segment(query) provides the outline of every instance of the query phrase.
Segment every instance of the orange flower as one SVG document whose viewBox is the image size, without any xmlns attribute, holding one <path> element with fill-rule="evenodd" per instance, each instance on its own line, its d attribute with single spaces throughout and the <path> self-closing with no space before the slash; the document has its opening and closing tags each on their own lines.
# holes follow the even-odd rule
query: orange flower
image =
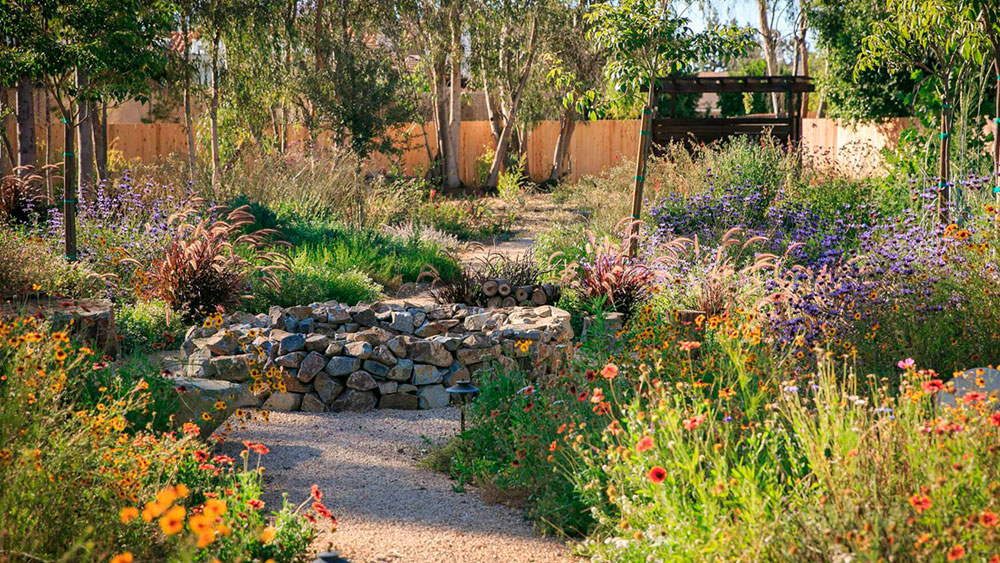
<svg viewBox="0 0 1000 563">
<path fill-rule="evenodd" d="M 926 510 L 930 508 L 932 505 L 931 499 L 927 496 L 916 493 L 909 498 L 909 502 L 918 513 L 921 513 Z"/>
<path fill-rule="evenodd" d="M 701 343 L 696 341 L 680 341 L 679 346 L 680 350 L 687 352 L 700 348 Z"/>
<path fill-rule="evenodd" d="M 276 535 L 276 529 L 272 526 L 267 526 L 261 531 L 260 538 L 261 541 L 266 544 L 272 542 Z"/>
<path fill-rule="evenodd" d="M 654 484 L 658 484 L 664 481 L 666 477 L 666 471 L 663 467 L 659 466 L 654 466 L 647 474 L 648 477 Z"/>
<path fill-rule="evenodd" d="M 654 444 L 652 437 L 646 436 L 639 441 L 637 445 L 637 451 L 641 453 L 653 448 Z"/>
<path fill-rule="evenodd" d="M 120 521 L 123 523 L 128 523 L 139 515 L 138 509 L 134 507 L 126 507 L 121 510 L 120 515 Z"/>
<path fill-rule="evenodd" d="M 190 517 L 188 521 L 188 525 L 191 531 L 200 536 L 204 534 L 211 533 L 213 530 L 213 518 L 205 514 L 198 514 Z"/>
<path fill-rule="evenodd" d="M 180 532 L 183 528 L 183 524 L 186 511 L 184 507 L 180 506 L 175 506 L 166 512 L 164 516 L 159 519 L 159 525 L 166 536 L 174 535 Z"/>
<path fill-rule="evenodd" d="M 980 521 L 982 525 L 988 527 L 992 527 L 996 525 L 998 521 L 998 517 L 996 513 L 988 510 L 984 510 L 980 515 Z"/>
<path fill-rule="evenodd" d="M 614 379 L 618 374 L 618 368 L 614 363 L 609 363 L 602 369 L 601 374 L 605 379 Z"/>
<path fill-rule="evenodd" d="M 132 563 L 134 559 L 132 554 L 126 551 L 120 554 L 116 555 L 110 559 L 110 563 Z"/>
<path fill-rule="evenodd" d="M 965 556 L 966 552 L 963 546 L 959 545 L 955 545 L 948 551 L 947 556 L 947 561 L 957 561 Z"/>
<path fill-rule="evenodd" d="M 226 513 L 226 504 L 224 501 L 217 499 L 211 498 L 205 501 L 203 512 L 213 519 Z"/>
</svg>

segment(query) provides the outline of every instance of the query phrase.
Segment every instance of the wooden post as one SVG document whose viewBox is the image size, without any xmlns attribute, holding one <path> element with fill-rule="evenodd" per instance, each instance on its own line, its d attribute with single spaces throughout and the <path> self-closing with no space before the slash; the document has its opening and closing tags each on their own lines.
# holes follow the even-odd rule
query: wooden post
<svg viewBox="0 0 1000 563">
<path fill-rule="evenodd" d="M 646 105 L 643 109 L 638 141 L 632 207 L 632 225 L 630 229 L 631 236 L 628 247 L 628 254 L 630 258 L 636 256 L 639 230 L 638 220 L 640 218 L 647 160 L 651 138 L 652 120 L 657 89 L 656 79 L 654 76 L 650 81 Z"/>
</svg>

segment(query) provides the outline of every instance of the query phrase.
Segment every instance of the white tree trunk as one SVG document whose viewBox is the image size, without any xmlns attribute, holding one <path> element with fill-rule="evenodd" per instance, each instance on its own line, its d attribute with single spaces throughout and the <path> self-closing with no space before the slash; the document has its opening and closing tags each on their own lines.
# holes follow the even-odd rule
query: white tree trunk
<svg viewBox="0 0 1000 563">
<path fill-rule="evenodd" d="M 759 20 L 759 27 L 762 38 L 762 46 L 766 66 L 768 74 L 773 76 L 778 74 L 778 66 L 776 48 L 776 31 L 771 28 L 768 15 L 769 9 L 767 0 L 757 0 Z M 781 107 L 781 97 L 778 92 L 771 93 L 772 107 L 772 111 L 776 114 L 780 113 Z"/>
<path fill-rule="evenodd" d="M 37 147 L 35 129 L 33 94 L 33 86 L 30 80 L 23 77 L 17 84 L 16 99 L 16 114 L 18 145 L 17 160 L 15 165 L 20 167 L 27 166 L 35 167 L 37 162 Z M 21 171 L 21 176 L 26 175 L 28 171 Z M 13 163 L 13 154 L 10 159 Z"/>
<path fill-rule="evenodd" d="M 452 23 L 452 40 L 450 58 L 449 99 L 448 104 L 449 108 L 446 139 L 445 164 L 445 188 L 452 190 L 459 189 L 461 182 L 459 171 L 461 107 L 461 77 L 462 49 L 460 30 L 455 16 Z"/>
<path fill-rule="evenodd" d="M 84 98 L 78 102 L 80 117 L 80 121 L 77 129 L 79 188 L 79 194 L 87 201 L 94 200 L 95 160 L 93 130 L 95 104 L 91 101 Z M 89 86 L 89 77 L 86 70 L 78 67 L 76 71 L 76 85 L 78 90 L 86 91 Z"/>
</svg>

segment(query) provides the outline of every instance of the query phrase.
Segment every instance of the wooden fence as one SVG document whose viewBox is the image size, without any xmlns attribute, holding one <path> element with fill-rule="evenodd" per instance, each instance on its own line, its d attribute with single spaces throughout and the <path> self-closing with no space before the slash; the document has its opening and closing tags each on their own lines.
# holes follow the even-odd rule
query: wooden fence
<svg viewBox="0 0 1000 563">
<path fill-rule="evenodd" d="M 833 167 L 852 176 L 878 174 L 882 167 L 881 148 L 896 146 L 901 131 L 911 122 L 906 117 L 879 124 L 851 126 L 831 119 L 803 119 L 803 149 L 807 162 L 816 166 Z M 600 173 L 624 159 L 634 158 L 639 120 L 606 120 L 580 123 L 576 128 L 569 148 L 570 180 Z M 127 160 L 155 161 L 171 154 L 186 152 L 186 133 L 183 125 L 172 123 L 142 123 L 138 124 L 109 124 L 109 147 Z M 370 170 L 383 170 L 394 166 L 409 175 L 423 175 L 430 165 L 429 155 L 436 152 L 436 132 L 433 122 L 423 125 L 413 124 L 393 130 L 392 137 L 402 153 L 392 157 L 376 155 L 367 163 Z M 461 126 L 460 153 L 460 177 L 467 186 L 477 184 L 477 160 L 495 145 L 488 121 L 464 121 Z M 546 121 L 538 124 L 528 137 L 526 153 L 528 169 L 533 180 L 540 181 L 548 177 L 559 129 L 558 121 Z M 62 151 L 62 125 L 54 122 L 48 134 L 52 144 L 48 149 L 51 162 L 57 162 Z M 290 136 L 293 141 L 305 138 L 305 131 L 297 127 Z M 45 136 L 40 126 L 37 136 L 41 142 Z M 10 139 L 17 139 L 10 130 Z"/>
</svg>

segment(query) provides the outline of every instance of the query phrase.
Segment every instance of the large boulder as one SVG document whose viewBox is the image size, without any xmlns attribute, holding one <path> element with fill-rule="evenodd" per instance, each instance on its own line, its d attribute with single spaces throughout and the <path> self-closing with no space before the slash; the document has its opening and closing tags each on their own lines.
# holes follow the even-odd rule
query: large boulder
<svg viewBox="0 0 1000 563">
<path fill-rule="evenodd" d="M 330 410 L 334 412 L 367 412 L 375 408 L 376 400 L 374 393 L 367 391 L 361 391 L 353 389 L 348 389 L 337 398 L 330 406 Z"/>
<path fill-rule="evenodd" d="M 198 378 L 177 377 L 170 379 L 178 393 L 180 406 L 174 417 L 175 424 L 180 425 L 190 422 L 199 426 L 201 438 L 208 438 L 236 409 L 261 406 L 261 399 L 251 393 L 248 386 L 228 381 Z M 210 420 L 204 420 L 203 413 L 210 414 Z M 216 408 L 222 405 L 222 409 Z"/>
</svg>

